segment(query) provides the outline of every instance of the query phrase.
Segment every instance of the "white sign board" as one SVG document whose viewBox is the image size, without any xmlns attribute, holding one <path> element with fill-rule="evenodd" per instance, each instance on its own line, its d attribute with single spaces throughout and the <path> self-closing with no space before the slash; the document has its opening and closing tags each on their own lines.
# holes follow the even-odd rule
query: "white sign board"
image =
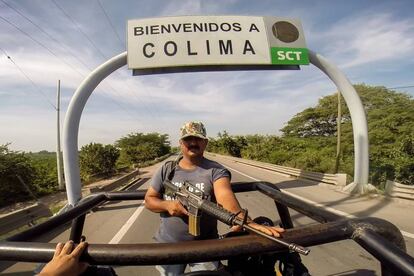
<svg viewBox="0 0 414 276">
<path fill-rule="evenodd" d="M 308 56 L 302 29 L 300 22 L 296 20 L 290 20 L 274 17 L 226 16 L 185 16 L 183 17 L 168 17 L 133 20 L 128 20 L 127 39 L 128 65 L 129 69 L 142 69 L 186 66 L 219 65 L 296 65 L 309 63 Z"/>
</svg>

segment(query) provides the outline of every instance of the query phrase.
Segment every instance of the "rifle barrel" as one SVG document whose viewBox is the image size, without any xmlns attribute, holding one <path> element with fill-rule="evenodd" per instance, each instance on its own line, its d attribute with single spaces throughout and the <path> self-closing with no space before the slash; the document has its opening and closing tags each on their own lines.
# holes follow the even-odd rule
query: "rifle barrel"
<svg viewBox="0 0 414 276">
<path fill-rule="evenodd" d="M 259 235 L 274 241 L 287 247 L 290 251 L 294 251 L 304 255 L 308 255 L 310 251 L 310 249 L 301 246 L 294 243 L 289 243 L 277 238 L 270 235 L 264 233 L 248 225 L 245 224 L 241 226 L 248 231 L 253 232 Z"/>
</svg>

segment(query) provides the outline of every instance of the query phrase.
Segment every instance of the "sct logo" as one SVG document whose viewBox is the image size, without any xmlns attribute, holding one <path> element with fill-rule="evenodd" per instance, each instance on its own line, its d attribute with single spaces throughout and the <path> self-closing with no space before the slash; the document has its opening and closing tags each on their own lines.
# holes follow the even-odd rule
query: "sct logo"
<svg viewBox="0 0 414 276">
<path fill-rule="evenodd" d="M 295 61 L 299 61 L 301 60 L 301 56 L 303 53 L 299 51 L 287 51 L 279 50 L 281 51 L 276 51 L 277 57 L 277 59 L 282 61 L 284 60 Z"/>
<path fill-rule="evenodd" d="M 308 50 L 305 48 L 288 48 L 272 47 L 271 50 L 271 60 L 272 64 L 299 65 L 305 65 L 309 64 L 309 57 Z"/>
</svg>

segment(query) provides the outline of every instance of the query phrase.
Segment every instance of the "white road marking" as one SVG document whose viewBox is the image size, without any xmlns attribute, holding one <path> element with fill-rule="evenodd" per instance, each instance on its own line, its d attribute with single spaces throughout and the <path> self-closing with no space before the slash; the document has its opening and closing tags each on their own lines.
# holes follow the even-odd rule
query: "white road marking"
<svg viewBox="0 0 414 276">
<path fill-rule="evenodd" d="M 248 175 L 237 170 L 233 168 L 230 168 L 227 164 L 225 167 L 229 168 L 229 169 L 234 171 L 253 180 L 256 181 L 263 181 L 261 180 L 260 180 L 251 176 Z"/>
<path fill-rule="evenodd" d="M 408 237 L 414 239 L 414 234 L 404 231 L 400 229 L 401 232 L 403 236 Z"/>
<path fill-rule="evenodd" d="M 135 221 L 141 213 L 145 207 L 145 201 L 143 201 L 133 214 L 128 220 L 121 228 L 117 233 L 111 240 L 109 243 L 110 244 L 118 244 L 120 241 L 125 235 L 131 227 Z"/>
<path fill-rule="evenodd" d="M 287 194 L 298 199 L 331 212 L 336 214 L 350 218 L 357 218 L 357 217 L 351 214 L 332 208 L 316 202 L 310 200 L 300 196 L 294 194 L 285 190 L 282 190 L 282 192 Z M 255 181 L 263 181 L 248 175 L 226 165 L 227 168 L 236 172 L 251 179 Z M 414 234 L 404 231 L 400 229 L 401 234 L 406 237 L 414 239 Z"/>
</svg>

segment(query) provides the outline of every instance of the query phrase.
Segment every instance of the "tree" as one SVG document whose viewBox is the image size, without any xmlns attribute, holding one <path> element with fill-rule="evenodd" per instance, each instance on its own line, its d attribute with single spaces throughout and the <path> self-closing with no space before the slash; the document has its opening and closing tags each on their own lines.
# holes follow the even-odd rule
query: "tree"
<svg viewBox="0 0 414 276">
<path fill-rule="evenodd" d="M 385 182 L 385 179 L 393 179 L 400 175 L 404 175 L 413 174 L 409 170 L 411 165 L 405 161 L 408 157 L 401 157 L 402 151 L 398 148 L 404 139 L 411 137 L 414 132 L 414 102 L 411 96 L 393 91 L 383 87 L 360 84 L 354 86 L 361 99 L 367 115 L 370 147 L 371 181 L 375 183 Z M 336 110 L 337 100 L 334 94 L 320 99 L 316 107 L 309 108 L 295 115 L 281 130 L 285 137 L 331 137 L 336 135 Z M 344 143 L 343 156 L 353 156 L 353 139 L 352 126 L 349 111 L 344 102 L 342 109 L 344 112 L 342 120 L 343 137 Z"/>
<path fill-rule="evenodd" d="M 36 176 L 36 170 L 32 165 L 28 156 L 23 153 L 9 150 L 9 143 L 4 145 L 0 145 L 0 196 L 0 206 L 2 206 L 30 198 L 30 194 L 16 177 L 20 176 L 24 182 L 31 186 L 32 179 Z"/>
<path fill-rule="evenodd" d="M 118 149 L 111 145 L 104 145 L 97 143 L 91 143 L 82 147 L 79 155 L 80 161 L 80 170 L 82 179 L 88 181 L 90 177 L 97 174 L 101 174 L 108 175 L 116 170 L 115 164 L 120 154 Z"/>
<path fill-rule="evenodd" d="M 243 148 L 247 146 L 247 142 L 245 137 L 243 136 L 231 136 L 226 132 L 228 131 L 224 130 L 223 133 L 218 132 L 218 137 L 217 139 L 211 138 L 209 138 L 209 142 L 207 148 L 208 151 L 217 152 L 224 154 L 227 154 L 236 157 L 241 157 L 241 152 Z"/>
<path fill-rule="evenodd" d="M 120 158 L 119 163 L 127 165 L 132 165 L 147 161 L 152 160 L 158 157 L 168 154 L 171 150 L 168 134 L 150 133 L 146 134 L 140 133 L 132 133 L 124 137 L 123 137 L 116 142 L 116 147 L 120 148 Z"/>
<path fill-rule="evenodd" d="M 336 108 L 338 103 L 336 95 L 330 95 L 320 99 L 317 106 L 308 108 L 301 112 L 295 115 L 292 119 L 287 122 L 286 126 L 281 129 L 284 136 L 297 137 L 309 137 L 316 136 L 320 137 L 327 136 L 334 136 L 336 132 L 336 119 L 337 115 Z M 349 121 L 349 114 L 343 114 L 342 123 Z M 345 106 L 341 109 L 344 110 Z"/>
<path fill-rule="evenodd" d="M 333 173 L 335 171 L 337 114 L 337 95 L 333 94 L 320 99 L 315 107 L 307 108 L 293 117 L 281 130 L 283 134 L 282 137 L 253 135 L 243 137 L 243 143 L 236 143 L 236 137 L 228 135 L 226 131 L 216 139 L 211 139 L 210 151 L 237 156 L 239 151 L 242 157 L 313 171 Z M 360 84 L 354 86 L 361 99 L 367 115 L 370 149 L 370 182 L 379 186 L 383 186 L 386 180 L 395 180 L 407 184 L 414 184 L 414 143 L 413 139 L 414 127 L 414 101 L 412 97 L 406 94 L 396 92 L 383 87 Z M 341 108 L 343 112 L 341 121 L 342 135 L 342 151 L 339 170 L 353 177 L 354 155 L 354 150 L 352 124 L 348 108 L 345 106 L 345 102 L 341 100 Z"/>
<path fill-rule="evenodd" d="M 37 153 L 33 153 L 25 154 L 30 158 L 32 165 L 36 171 L 36 177 L 33 178 L 32 183 L 36 189 L 38 195 L 45 195 L 55 191 L 58 189 L 57 167 L 56 160 L 56 154 L 52 152 L 42 151 Z"/>
<path fill-rule="evenodd" d="M 395 142 L 396 134 L 409 134 L 414 128 L 412 122 L 414 118 L 414 101 L 410 95 L 395 92 L 384 87 L 374 86 L 369 86 L 364 84 L 360 84 L 354 86 L 361 99 L 366 112 L 369 126 L 369 130 L 372 137 L 370 137 L 373 143 Z M 281 129 L 283 136 L 304 137 L 313 137 L 332 136 L 336 135 L 336 115 L 337 99 L 335 94 L 320 98 L 317 106 L 308 108 L 297 114 Z M 352 139 L 352 129 L 349 111 L 344 101 L 340 101 L 343 112 L 342 121 L 344 135 L 348 135 Z"/>
</svg>

